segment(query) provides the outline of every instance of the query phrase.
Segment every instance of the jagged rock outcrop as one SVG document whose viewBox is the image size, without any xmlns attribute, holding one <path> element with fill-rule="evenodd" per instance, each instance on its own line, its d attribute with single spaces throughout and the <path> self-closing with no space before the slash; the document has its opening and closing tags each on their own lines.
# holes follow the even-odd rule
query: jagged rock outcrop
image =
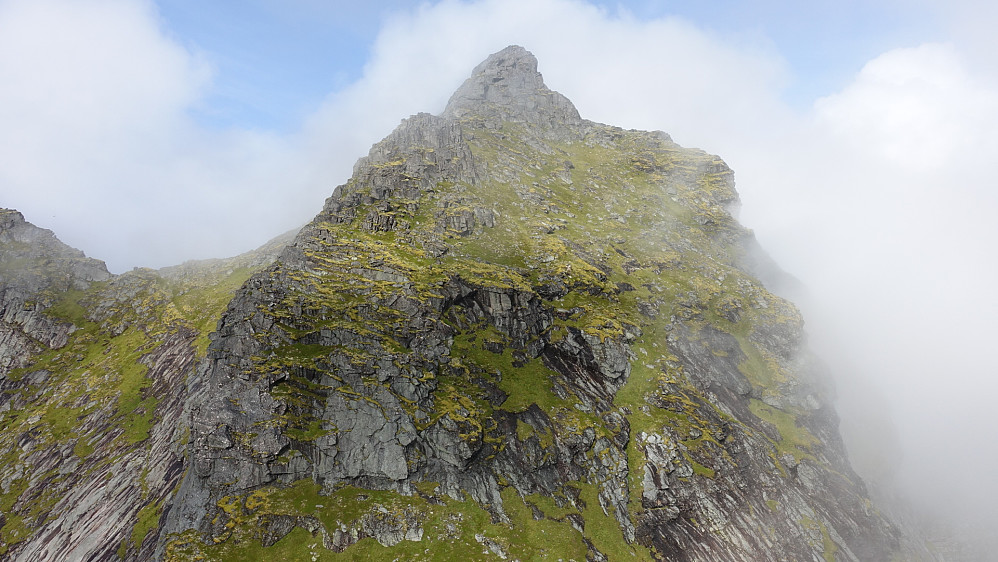
<svg viewBox="0 0 998 562">
<path fill-rule="evenodd" d="M 579 113 L 572 103 L 561 94 L 548 89 L 538 71 L 536 58 L 518 46 L 511 46 L 492 55 L 473 70 L 472 75 L 451 97 L 442 115 L 445 119 L 478 121 L 477 126 L 491 128 L 501 128 L 504 123 L 517 123 L 530 124 L 535 134 L 548 135 L 572 135 L 582 123 Z"/>
<path fill-rule="evenodd" d="M 422 113 L 408 119 L 373 149 L 273 265 L 249 278 L 228 306 L 196 375 L 189 379 L 189 469 L 168 511 L 158 553 L 170 560 L 233 559 L 263 552 L 290 557 L 394 556 L 412 560 L 470 556 L 483 559 L 889 560 L 899 547 L 899 531 L 873 508 L 845 456 L 818 363 L 806 352 L 800 313 L 753 278 L 754 238 L 730 215 L 738 201 L 731 170 L 718 157 L 677 146 L 665 133 L 630 131 L 582 120 L 569 100 L 545 87 L 532 54 L 511 46 L 480 64 L 438 117 Z"/>
<path fill-rule="evenodd" d="M 25 221 L 20 212 L 0 208 L 0 381 L 12 369 L 25 366 L 32 356 L 45 349 L 62 347 L 74 325 L 68 322 L 62 322 L 44 313 L 64 292 L 85 290 L 94 282 L 107 280 L 111 277 L 103 262 L 86 258 L 83 253 L 60 242 L 51 231 L 39 228 Z"/>
</svg>

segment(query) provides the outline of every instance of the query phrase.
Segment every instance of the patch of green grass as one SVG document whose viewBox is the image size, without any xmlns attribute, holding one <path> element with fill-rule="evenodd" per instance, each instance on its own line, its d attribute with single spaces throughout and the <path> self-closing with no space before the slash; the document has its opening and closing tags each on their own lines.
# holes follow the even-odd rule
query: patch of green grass
<svg viewBox="0 0 998 562">
<path fill-rule="evenodd" d="M 442 495 L 429 502 L 418 496 L 402 496 L 395 493 L 344 488 L 327 495 L 320 495 L 318 486 L 310 481 L 303 481 L 285 489 L 263 488 L 243 498 L 229 498 L 219 503 L 229 518 L 231 534 L 218 544 L 206 546 L 190 534 L 178 537 L 167 547 L 167 561 L 198 559 L 221 561 L 238 560 L 386 560 L 431 561 L 499 560 L 499 556 L 489 549 L 488 544 L 495 545 L 513 559 L 528 560 L 585 560 L 587 549 L 579 534 L 568 521 L 550 519 L 534 520 L 532 511 L 510 487 L 500 493 L 510 524 L 493 522 L 489 513 L 471 500 L 458 501 Z M 423 532 L 421 541 L 403 541 L 391 547 L 383 546 L 372 538 L 364 539 L 337 553 L 325 549 L 318 538 L 298 527 L 271 547 L 262 547 L 256 529 L 262 515 L 281 513 L 316 516 L 328 530 L 339 529 L 341 524 L 353 525 L 362 517 L 396 517 L 414 513 Z"/>
<path fill-rule="evenodd" d="M 6 513 L 10 513 L 14 505 L 22 494 L 27 488 L 29 483 L 27 479 L 22 477 L 12 482 L 8 491 L 5 493 L 0 494 L 0 512 Z"/>
<path fill-rule="evenodd" d="M 138 513 L 136 517 L 136 522 L 130 535 L 130 542 L 137 549 L 139 548 L 146 537 L 157 528 L 162 510 L 162 505 L 155 503 L 151 503 L 144 506 Z"/>
<path fill-rule="evenodd" d="M 822 537 L 822 558 L 827 562 L 835 562 L 837 553 L 839 549 L 838 545 L 832 539 L 826 524 L 823 522 L 815 520 L 809 517 L 804 517 L 800 523 L 805 527 L 814 530 L 820 530 Z"/>
<path fill-rule="evenodd" d="M 580 514 L 579 510 L 574 507 L 561 492 L 557 492 L 554 496 L 546 494 L 529 494 L 522 499 L 532 504 L 543 512 L 546 517 L 557 520 L 562 520 L 568 515 L 573 513 Z M 555 496 L 560 500 L 561 505 L 556 501 Z"/>
<path fill-rule="evenodd" d="M 85 437 L 77 438 L 77 441 L 74 446 L 74 454 L 81 459 L 87 459 L 94 453 L 95 447 L 93 444 L 93 440 Z"/>
<path fill-rule="evenodd" d="M 771 395 L 778 394 L 778 386 L 787 381 L 787 376 L 774 358 L 767 357 L 754 345 L 746 341 L 744 337 L 736 336 L 746 359 L 739 364 L 738 368 L 754 386 L 763 389 L 764 394 Z"/>
<path fill-rule="evenodd" d="M 814 460 L 814 456 L 810 451 L 811 447 L 819 443 L 818 439 L 811 434 L 807 429 L 797 425 L 796 417 L 792 414 L 768 405 L 756 399 L 750 399 L 749 407 L 753 414 L 776 427 L 781 437 L 775 444 L 779 452 L 791 455 L 798 461 L 805 458 Z"/>
<path fill-rule="evenodd" d="M 500 353 L 494 353 L 484 348 L 482 341 L 490 335 L 495 338 L 506 339 L 490 328 L 466 332 L 455 337 L 451 350 L 451 357 L 473 364 L 488 373 L 498 372 L 501 377 L 497 385 L 509 396 L 502 405 L 503 409 L 513 412 L 523 411 L 532 404 L 536 404 L 545 411 L 571 407 L 572 402 L 559 398 L 552 390 L 552 377 L 557 374 L 545 366 L 540 357 L 518 362 L 513 356 L 513 350 L 506 348 Z"/>
<path fill-rule="evenodd" d="M 611 560 L 628 560 L 651 561 L 655 559 L 648 549 L 636 543 L 628 544 L 624 538 L 622 529 L 613 511 L 605 513 L 600 505 L 598 497 L 598 488 L 593 483 L 581 483 L 579 486 L 581 490 L 581 497 L 586 506 L 582 513 L 585 523 L 584 535 L 591 540 L 595 546 Z"/>
<path fill-rule="evenodd" d="M 4 555 L 10 547 L 28 538 L 32 532 L 31 528 L 25 523 L 24 518 L 16 514 L 10 514 L 6 516 L 6 522 L 0 530 L 0 555 Z"/>
<path fill-rule="evenodd" d="M 117 408 L 125 434 L 126 440 L 130 443 L 137 443 L 147 439 L 154 420 L 153 416 L 158 399 L 145 395 L 144 391 L 152 385 L 152 381 L 147 377 L 148 367 L 140 362 L 141 357 L 151 351 L 157 344 L 149 341 L 148 337 L 140 331 L 131 329 L 109 341 L 104 356 L 99 364 L 109 372 L 117 375 Z"/>
<path fill-rule="evenodd" d="M 287 436 L 298 441 L 313 441 L 331 432 L 323 428 L 323 421 L 313 419 L 308 422 L 308 426 L 300 429 L 296 427 L 290 427 L 284 432 Z"/>
<path fill-rule="evenodd" d="M 76 289 L 64 292 L 59 300 L 44 312 L 49 315 L 72 323 L 77 326 L 83 326 L 87 320 L 86 316 L 87 312 L 86 308 L 80 304 L 80 300 L 86 295 L 85 291 Z"/>
<path fill-rule="evenodd" d="M 701 465 L 691 458 L 690 457 L 689 461 L 695 474 L 705 477 L 710 478 L 714 478 L 716 473 L 714 469 Z"/>
<path fill-rule="evenodd" d="M 187 282 L 177 281 L 169 284 L 173 304 L 180 315 L 196 329 L 198 334 L 194 344 L 199 356 L 203 356 L 210 342 L 209 334 L 215 330 L 217 322 L 236 292 L 259 267 L 252 268 L 243 266 L 228 270 L 222 270 L 204 278 L 193 279 Z"/>
<path fill-rule="evenodd" d="M 518 419 L 517 422 L 517 428 L 516 433 L 518 441 L 525 441 L 535 433 L 534 428 L 528 424 Z"/>
<path fill-rule="evenodd" d="M 69 439 L 75 434 L 75 430 L 79 419 L 83 413 L 83 408 L 75 408 L 64 405 L 59 405 L 45 410 L 41 420 L 42 424 L 47 428 L 50 433 L 52 439 L 57 442 L 63 442 Z"/>
</svg>

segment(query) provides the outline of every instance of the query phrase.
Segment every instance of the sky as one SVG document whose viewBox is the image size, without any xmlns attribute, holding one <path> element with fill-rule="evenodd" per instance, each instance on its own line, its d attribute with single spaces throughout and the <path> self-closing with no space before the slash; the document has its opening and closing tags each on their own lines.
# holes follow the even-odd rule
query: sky
<svg viewBox="0 0 998 562">
<path fill-rule="evenodd" d="M 842 426 L 855 463 L 869 478 L 889 479 L 933 511 L 982 525 L 995 525 L 998 424 L 992 410 L 997 375 L 991 351 L 996 334 L 998 267 L 995 263 L 998 160 L 998 3 L 969 0 L 666 1 L 480 0 L 349 2 L 314 0 L 0 0 L 0 206 L 12 207 L 118 273 L 137 266 L 162 267 L 189 259 L 237 255 L 309 220 L 367 149 L 412 113 L 442 111 L 449 96 L 485 56 L 515 42 L 534 52 L 547 85 L 571 98 L 584 118 L 630 128 L 667 131 L 678 143 L 718 154 L 735 170 L 742 206 L 740 218 L 782 267 L 805 283 L 808 295 L 801 300 L 812 342 L 836 375 Z"/>
</svg>

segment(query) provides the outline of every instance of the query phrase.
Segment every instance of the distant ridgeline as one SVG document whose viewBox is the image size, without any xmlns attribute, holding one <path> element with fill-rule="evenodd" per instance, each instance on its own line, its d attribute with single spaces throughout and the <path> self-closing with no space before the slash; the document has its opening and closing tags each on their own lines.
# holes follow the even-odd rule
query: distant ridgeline
<svg viewBox="0 0 998 562">
<path fill-rule="evenodd" d="M 489 57 L 454 94 L 442 116 L 411 116 L 358 162 L 353 175 L 302 230 L 240 257 L 116 275 L 10 210 L 0 213 L 0 559 L 13 561 L 120 560 L 499 560 L 852 561 L 937 560 L 926 546 L 877 511 L 846 458 L 819 365 L 804 345 L 801 316 L 793 305 L 768 291 L 757 278 L 777 271 L 731 214 L 738 201 L 731 170 L 716 156 L 678 146 L 664 133 L 627 130 L 583 120 L 569 100 L 545 87 L 532 54 L 515 45 Z"/>
</svg>

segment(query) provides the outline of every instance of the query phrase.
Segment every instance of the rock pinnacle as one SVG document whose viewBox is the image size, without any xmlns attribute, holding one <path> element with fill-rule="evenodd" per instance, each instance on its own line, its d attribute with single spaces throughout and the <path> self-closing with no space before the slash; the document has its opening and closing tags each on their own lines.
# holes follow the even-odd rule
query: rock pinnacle
<svg viewBox="0 0 998 562">
<path fill-rule="evenodd" d="M 476 116 L 491 120 L 522 122 L 552 126 L 576 124 L 581 121 L 578 111 L 566 97 L 547 88 L 541 75 L 537 70 L 537 58 L 521 46 L 512 45 L 491 55 L 474 69 L 472 74 L 452 96 L 443 114 L 444 117 L 459 118 Z"/>
</svg>

